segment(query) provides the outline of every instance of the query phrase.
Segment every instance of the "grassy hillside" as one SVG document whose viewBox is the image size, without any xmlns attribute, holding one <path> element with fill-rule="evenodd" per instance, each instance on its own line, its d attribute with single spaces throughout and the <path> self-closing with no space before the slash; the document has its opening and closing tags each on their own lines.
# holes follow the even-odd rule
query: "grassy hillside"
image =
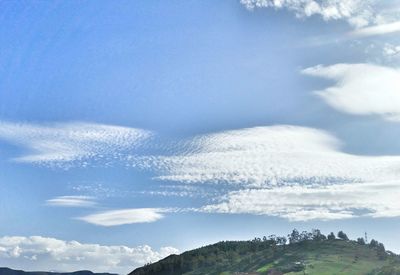
<svg viewBox="0 0 400 275">
<path fill-rule="evenodd" d="M 129 275 L 176 275 L 180 274 L 191 275 L 204 275 L 208 274 L 225 275 L 246 275 L 267 274 L 271 275 L 286 274 L 295 275 L 305 274 L 326 275 L 336 274 L 357 275 L 361 274 L 390 275 L 400 274 L 400 257 L 384 250 L 383 245 L 375 241 L 370 244 L 363 244 L 363 241 L 351 241 L 343 239 L 335 239 L 317 238 L 309 236 L 309 238 L 293 241 L 289 244 L 280 243 L 270 239 L 236 242 L 223 242 L 186 252 L 180 255 L 172 255 L 156 263 L 147 265 L 133 271 Z"/>
</svg>

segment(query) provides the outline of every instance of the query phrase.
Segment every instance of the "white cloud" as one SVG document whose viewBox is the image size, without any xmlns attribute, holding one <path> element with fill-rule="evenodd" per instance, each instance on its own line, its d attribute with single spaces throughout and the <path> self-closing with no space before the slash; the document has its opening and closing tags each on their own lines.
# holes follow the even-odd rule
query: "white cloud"
<svg viewBox="0 0 400 275">
<path fill-rule="evenodd" d="M 377 1 L 371 0 L 295 0 L 240 0 L 243 5 L 250 10 L 257 8 L 264 8 L 287 9 L 295 13 L 296 17 L 307 17 L 315 15 L 321 16 L 325 21 L 343 19 L 348 21 L 352 26 L 361 27 L 368 25 L 375 19 L 375 12 L 372 4 Z"/>
<path fill-rule="evenodd" d="M 154 222 L 163 218 L 164 217 L 162 213 L 166 211 L 165 209 L 151 208 L 137 208 L 135 209 L 123 209 L 113 210 L 101 212 L 78 218 L 80 220 L 93 224 L 103 226 L 114 226 L 127 224 L 142 223 L 147 223 Z"/>
<path fill-rule="evenodd" d="M 337 110 L 347 113 L 357 115 L 378 115 L 389 120 L 400 121 L 400 71 L 399 69 L 369 64 L 337 64 L 330 66 L 321 66 L 321 65 L 303 70 L 303 74 L 333 80 L 335 84 L 323 90 L 316 92 L 324 101 Z"/>
<path fill-rule="evenodd" d="M 150 167 L 159 173 L 159 179 L 176 181 L 188 183 L 226 183 L 230 185 L 261 187 L 267 187 L 298 184 L 305 184 L 309 185 L 372 181 L 377 180 L 394 180 L 399 176 L 400 172 L 397 168 L 400 164 L 400 157 L 370 157 L 347 154 L 340 151 L 340 142 L 328 133 L 324 131 L 309 128 L 292 126 L 270 126 L 230 131 L 198 137 L 193 139 L 187 149 L 187 153 L 171 156 L 165 156 L 155 157 L 144 162 L 144 167 Z"/>
<path fill-rule="evenodd" d="M 69 207 L 93 207 L 97 205 L 97 203 L 93 197 L 87 196 L 60 196 L 48 200 L 47 199 L 46 204 L 50 206 Z"/>
<path fill-rule="evenodd" d="M 259 215 L 266 215 L 283 217 L 293 221 L 303 221 L 315 219 L 326 220 L 342 219 L 366 216 L 381 217 L 396 217 L 400 216 L 400 204 L 397 202 L 400 195 L 400 182 L 394 181 L 395 182 L 338 184 L 326 186 L 310 187 L 298 185 L 300 186 L 281 187 L 270 189 L 248 189 L 231 192 L 221 199 L 219 203 L 203 207 L 201 211 L 207 212 L 228 213 L 249 213 Z"/>
<path fill-rule="evenodd" d="M 47 125 L 24 124 L 5 122 L 0 122 L 0 139 L 16 145 L 24 147 L 29 150 L 29 153 L 21 157 L 16 158 L 15 161 L 51 165 L 71 165 L 78 163 L 82 166 L 88 165 L 88 161 L 101 160 L 106 160 L 111 161 L 118 159 L 119 155 L 122 151 L 136 148 L 142 144 L 145 139 L 150 137 L 151 133 L 147 131 L 139 129 L 99 124 L 87 123 L 63 123 Z"/>
<path fill-rule="evenodd" d="M 400 32 L 400 21 L 396 21 L 398 22 L 393 22 L 389 23 L 376 25 L 368 27 L 358 29 L 350 33 L 350 36 L 358 38 L 365 37 L 380 35 L 388 34 L 398 32 Z"/>
<path fill-rule="evenodd" d="M 86 269 L 96 272 L 110 272 L 126 274 L 135 268 L 150 262 L 154 262 L 169 255 L 178 253 L 178 250 L 172 247 L 162 247 L 159 251 L 154 250 L 148 245 L 134 247 L 120 246 L 107 246 L 96 244 L 87 244 L 74 241 L 66 241 L 57 239 L 38 236 L 26 237 L 13 236 L 13 237 L 0 237 L 0 262 L 4 265 L 13 268 L 28 270 L 40 270 L 73 271 Z"/>
<path fill-rule="evenodd" d="M 400 175 L 400 156 L 363 156 L 345 153 L 340 150 L 341 144 L 335 137 L 324 131 L 304 127 L 290 126 L 271 126 L 229 131 L 196 137 L 187 143 L 186 152 L 171 156 L 162 156 L 145 159 L 144 167 L 150 167 L 159 173 L 158 179 L 193 184 L 214 184 L 222 187 L 219 193 L 215 194 L 213 200 L 218 202 L 200 208 L 196 211 L 227 213 L 237 213 L 260 214 L 283 217 L 292 220 L 301 220 L 320 219 L 324 220 L 350 218 L 366 215 L 374 217 L 389 217 L 400 216 L 400 207 L 397 202 L 400 192 L 400 183 L 398 179 Z"/>
<path fill-rule="evenodd" d="M 388 43 L 386 43 L 383 48 L 383 52 L 384 56 L 385 56 L 389 58 L 400 57 L 400 45 L 395 45 Z"/>
<path fill-rule="evenodd" d="M 385 1 L 373 0 L 242 0 L 240 1 L 248 10 L 253 10 L 257 8 L 265 8 L 286 9 L 294 13 L 296 17 L 303 18 L 313 16 L 321 16 L 325 21 L 338 20 L 346 20 L 355 30 L 349 33 L 348 38 L 358 38 L 392 33 L 400 31 L 400 8 L 398 1 L 392 0 Z M 338 42 L 338 39 L 333 40 Z"/>
</svg>

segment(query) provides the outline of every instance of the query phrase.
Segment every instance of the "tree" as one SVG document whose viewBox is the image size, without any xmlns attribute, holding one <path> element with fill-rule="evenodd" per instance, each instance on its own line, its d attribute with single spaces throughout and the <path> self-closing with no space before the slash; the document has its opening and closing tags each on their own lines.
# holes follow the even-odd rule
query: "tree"
<svg viewBox="0 0 400 275">
<path fill-rule="evenodd" d="M 369 245 L 371 248 L 375 248 L 378 247 L 379 243 L 379 242 L 373 239 L 372 239 L 369 244 Z"/>
<path fill-rule="evenodd" d="M 257 237 L 255 237 L 252 241 L 252 242 L 257 243 L 258 243 L 262 241 L 261 238 Z"/>
<path fill-rule="evenodd" d="M 386 259 L 387 255 L 384 245 L 382 243 L 378 243 L 377 250 L 377 254 L 380 260 L 382 260 Z"/>
<path fill-rule="evenodd" d="M 285 245 L 287 242 L 287 238 L 285 237 L 277 237 L 277 241 L 278 245 Z"/>
<path fill-rule="evenodd" d="M 378 257 L 382 260 L 386 259 L 387 255 L 387 253 L 383 244 L 373 239 L 372 239 L 369 244 L 369 247 L 375 249 L 376 249 Z"/>
<path fill-rule="evenodd" d="M 335 240 L 336 238 L 334 233 L 332 232 L 328 235 L 327 239 L 328 237 L 328 240 Z"/>
<path fill-rule="evenodd" d="M 312 233 L 310 233 L 306 231 L 302 231 L 302 233 L 300 235 L 299 241 L 302 241 L 300 242 L 310 240 L 312 239 Z"/>
<path fill-rule="evenodd" d="M 326 236 L 322 234 L 320 230 L 318 229 L 313 229 L 312 232 L 312 239 L 316 241 L 321 241 L 326 240 Z"/>
<path fill-rule="evenodd" d="M 277 236 L 275 235 L 270 235 L 269 234 L 268 239 L 272 244 L 276 244 L 277 242 Z"/>
<path fill-rule="evenodd" d="M 349 239 L 346 234 L 342 231 L 339 231 L 338 234 L 338 238 L 342 239 L 343 240 L 348 241 Z"/>
<path fill-rule="evenodd" d="M 297 229 L 293 229 L 292 233 L 288 235 L 289 243 L 291 244 L 299 242 L 300 238 L 300 235 Z"/>
<path fill-rule="evenodd" d="M 360 238 L 362 237 L 358 238 L 357 239 L 357 243 L 361 245 L 365 245 L 365 241 L 364 238 Z"/>
</svg>

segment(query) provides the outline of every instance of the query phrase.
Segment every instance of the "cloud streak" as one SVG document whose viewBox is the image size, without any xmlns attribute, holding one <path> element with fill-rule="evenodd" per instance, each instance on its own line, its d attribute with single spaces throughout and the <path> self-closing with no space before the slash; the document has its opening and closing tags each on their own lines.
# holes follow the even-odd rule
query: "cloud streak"
<svg viewBox="0 0 400 275">
<path fill-rule="evenodd" d="M 150 246 L 146 245 L 134 247 L 122 246 L 107 246 L 103 245 L 82 243 L 75 241 L 66 241 L 58 239 L 39 236 L 26 237 L 18 236 L 8 236 L 0 238 L 0 262 L 4 265 L 14 268 L 21 268 L 25 270 L 52 270 L 68 272 L 85 269 L 97 272 L 111 272 L 115 273 L 126 274 L 135 268 L 144 264 L 157 261 L 171 254 L 177 254 L 178 250 L 172 247 L 163 247 L 158 250 L 153 250 Z"/>
<path fill-rule="evenodd" d="M 400 32 L 400 21 L 396 21 L 398 22 L 393 22 L 389 23 L 376 25 L 358 29 L 351 32 L 349 35 L 354 38 L 360 38 L 373 36 L 382 35 L 393 33 Z"/>
<path fill-rule="evenodd" d="M 218 202 L 210 204 L 193 211 L 220 213 L 241 213 L 276 216 L 292 220 L 305 220 L 320 219 L 325 220 L 351 218 L 367 215 L 373 217 L 389 217 L 400 216 L 400 210 L 396 200 L 400 195 L 400 184 L 397 180 L 400 175 L 400 156 L 360 156 L 341 152 L 341 142 L 330 134 L 324 131 L 304 127 L 280 125 L 228 131 L 196 137 L 189 141 L 185 152 L 171 156 L 152 157 L 143 161 L 145 167 L 149 167 L 159 173 L 158 179 L 190 184 L 223 186 L 213 200 Z"/>
<path fill-rule="evenodd" d="M 39 164 L 51 166 L 58 166 L 77 165 L 84 166 L 88 165 L 90 161 L 97 161 L 101 160 L 105 162 L 112 160 L 118 159 L 122 152 L 134 149 L 143 144 L 145 140 L 152 136 L 150 132 L 140 129 L 109 125 L 77 122 L 73 123 L 63 123 L 44 125 L 14 123 L 8 122 L 0 122 L 0 139 L 15 145 L 21 146 L 27 149 L 28 153 L 20 157 L 15 158 L 15 161 L 19 162 Z"/>
<path fill-rule="evenodd" d="M 248 189 L 231 192 L 222 198 L 220 203 L 205 206 L 201 210 L 205 212 L 228 213 L 232 214 L 249 213 L 259 215 L 279 216 L 294 221 L 304 221 L 316 219 L 323 220 L 328 220 L 343 219 L 367 216 L 374 217 L 396 217 L 400 216 L 400 206 L 398 203 L 398 198 L 400 194 L 400 182 L 394 181 L 395 182 L 369 183 L 337 184 L 328 186 L 308 187 L 303 185 L 268 189 Z"/>
<path fill-rule="evenodd" d="M 151 208 L 135 208 L 133 209 L 122 209 L 105 211 L 77 218 L 77 219 L 96 225 L 109 227 L 110 226 L 115 226 L 128 224 L 143 223 L 149 223 L 157 221 L 163 218 L 164 216 L 162 213 L 166 211 L 165 209 Z"/>
<path fill-rule="evenodd" d="M 143 161 L 145 167 L 150 167 L 159 173 L 158 179 L 176 181 L 188 183 L 201 183 L 218 184 L 223 183 L 240 186 L 267 187 L 301 184 L 307 185 L 373 181 L 382 179 L 394 180 L 399 174 L 400 157 L 372 157 L 352 155 L 340 151 L 340 141 L 328 133 L 324 131 L 303 127 L 281 125 L 281 126 L 260 127 L 223 132 L 194 138 L 186 149 L 186 153 L 170 156 L 160 156 Z"/>
<path fill-rule="evenodd" d="M 46 205 L 50 206 L 63 207 L 93 207 L 97 205 L 97 203 L 93 197 L 87 196 L 60 196 L 48 200 L 46 201 Z"/>
</svg>

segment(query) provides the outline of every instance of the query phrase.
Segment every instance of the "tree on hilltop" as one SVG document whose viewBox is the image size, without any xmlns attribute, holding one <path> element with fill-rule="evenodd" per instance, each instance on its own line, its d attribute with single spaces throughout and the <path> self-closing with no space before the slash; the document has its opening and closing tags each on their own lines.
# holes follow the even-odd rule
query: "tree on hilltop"
<svg viewBox="0 0 400 275">
<path fill-rule="evenodd" d="M 328 237 L 328 240 L 335 240 L 336 238 L 334 233 L 332 232 L 328 235 L 327 239 Z"/>
<path fill-rule="evenodd" d="M 289 243 L 291 244 L 296 243 L 300 241 L 300 235 L 297 229 L 293 229 L 292 233 L 288 235 Z"/>
<path fill-rule="evenodd" d="M 343 231 L 339 231 L 338 234 L 338 238 L 342 240 L 348 241 L 349 239 L 348 237 Z"/>
<path fill-rule="evenodd" d="M 364 238 L 360 238 L 362 237 L 358 238 L 357 239 L 357 243 L 361 245 L 365 245 L 365 241 Z"/>
</svg>

